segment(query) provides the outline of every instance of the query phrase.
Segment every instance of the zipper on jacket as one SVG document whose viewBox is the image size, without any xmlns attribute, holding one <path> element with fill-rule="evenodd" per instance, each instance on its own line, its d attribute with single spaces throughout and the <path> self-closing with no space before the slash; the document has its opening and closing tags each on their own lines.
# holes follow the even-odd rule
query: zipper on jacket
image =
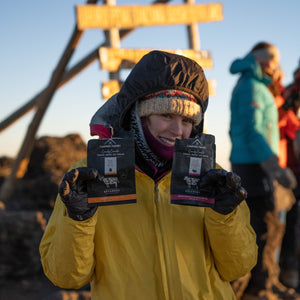
<svg viewBox="0 0 300 300">
<path fill-rule="evenodd" d="M 155 187 L 156 197 L 156 202 L 159 202 L 159 195 L 157 183 L 155 183 Z"/>
<path fill-rule="evenodd" d="M 166 243 L 164 235 L 164 228 L 162 220 L 162 211 L 161 207 L 160 207 L 162 203 L 159 204 L 159 190 L 157 181 L 154 185 L 154 193 L 155 193 L 154 197 L 155 221 L 155 230 L 158 248 L 158 253 L 160 264 L 161 278 L 161 282 L 164 295 L 163 299 L 166 300 L 171 300 L 170 292 L 171 294 L 169 283 L 168 267 L 168 263 L 166 259 L 166 257 L 168 254 L 167 250 L 165 245 Z"/>
</svg>

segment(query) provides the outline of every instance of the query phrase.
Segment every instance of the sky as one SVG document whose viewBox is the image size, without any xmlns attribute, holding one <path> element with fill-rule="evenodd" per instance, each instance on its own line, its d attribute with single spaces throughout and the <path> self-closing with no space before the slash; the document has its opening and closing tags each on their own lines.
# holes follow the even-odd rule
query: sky
<svg viewBox="0 0 300 300">
<path fill-rule="evenodd" d="M 216 83 L 216 95 L 211 97 L 205 119 L 205 130 L 216 137 L 217 161 L 226 169 L 230 169 L 229 159 L 231 144 L 229 136 L 230 111 L 229 107 L 231 94 L 238 77 L 229 73 L 229 67 L 234 59 L 244 57 L 257 42 L 266 41 L 274 44 L 279 48 L 281 55 L 281 65 L 285 75 L 284 84 L 290 83 L 300 58 L 300 44 L 298 20 L 300 8 L 300 0 L 262 0 L 240 1 L 234 0 L 212 1 L 196 1 L 196 3 L 222 3 L 224 20 L 218 22 L 198 23 L 201 50 L 209 51 L 212 56 L 213 68 L 205 71 L 207 79 L 213 79 Z M 47 87 L 52 75 L 68 43 L 76 24 L 75 6 L 85 4 L 84 0 L 26 0 L 0 0 L 0 34 L 1 38 L 0 55 L 0 122 L 1 122 Z M 86 143 L 91 137 L 89 133 L 89 122 L 94 113 L 104 102 L 101 97 L 101 82 L 108 80 L 108 72 L 100 69 L 100 63 L 96 61 L 56 91 L 37 132 L 37 138 L 44 136 L 62 137 L 69 134 L 78 132 Z M 121 41 L 121 47 L 129 49 L 188 49 L 187 31 L 184 25 L 142 27 L 137 29 Z M 0 133 L 0 156 L 16 157 L 34 115 L 32 110 Z M 85 31 L 67 67 L 68 69 L 78 62 L 104 41 L 103 29 L 93 29 Z M 151 0 L 116 0 L 117 5 L 151 5 Z M 172 0 L 169 4 L 182 4 L 183 0 Z M 126 78 L 128 71 L 122 71 L 122 79 Z"/>
</svg>

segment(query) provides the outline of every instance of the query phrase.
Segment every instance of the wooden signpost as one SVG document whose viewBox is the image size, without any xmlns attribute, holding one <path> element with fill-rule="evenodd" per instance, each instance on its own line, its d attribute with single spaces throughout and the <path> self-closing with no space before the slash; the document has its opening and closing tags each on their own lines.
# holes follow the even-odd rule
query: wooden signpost
<svg viewBox="0 0 300 300">
<path fill-rule="evenodd" d="M 133 67 L 143 56 L 153 49 L 122 49 L 116 48 L 100 47 L 99 54 L 100 66 L 102 70 L 112 71 L 116 71 L 120 69 L 129 69 Z M 207 51 L 195 51 L 191 49 L 183 50 L 163 49 L 159 49 L 161 50 L 185 56 L 196 61 L 198 63 L 205 69 L 211 69 L 213 65 L 211 54 Z"/>
<path fill-rule="evenodd" d="M 77 25 L 79 29 L 93 29 L 98 28 L 107 29 L 107 32 L 111 32 L 115 28 L 135 28 L 141 26 L 173 25 L 178 24 L 187 24 L 189 41 L 189 45 L 192 49 L 179 50 L 167 49 L 160 49 L 165 51 L 182 55 L 191 58 L 201 65 L 205 69 L 212 69 L 213 63 L 210 52 L 206 51 L 200 51 L 200 43 L 197 25 L 198 22 L 205 22 L 218 21 L 223 20 L 222 5 L 218 3 L 204 4 L 194 4 L 195 0 L 184 0 L 186 4 L 180 5 L 170 5 L 160 4 L 144 6 L 116 6 L 114 0 L 107 0 L 107 5 L 103 6 L 91 5 L 81 5 L 76 7 Z M 99 47 L 99 54 L 100 68 L 110 72 L 110 80 L 102 83 L 102 98 L 106 100 L 119 91 L 123 83 L 120 80 L 120 69 L 130 69 L 146 54 L 153 49 L 123 49 L 115 43 L 116 38 L 115 36 L 111 43 L 110 47 Z M 216 95 L 216 84 L 214 80 L 209 80 L 209 88 L 210 96 Z"/>
<path fill-rule="evenodd" d="M 83 30 L 95 28 L 109 29 L 113 27 L 122 28 L 133 28 L 143 26 L 174 25 L 183 24 L 189 24 L 201 22 L 221 21 L 223 18 L 222 9 L 222 5 L 218 3 L 212 3 L 210 4 L 194 4 L 172 5 L 159 4 L 144 6 L 123 6 L 89 5 L 80 5 L 76 7 L 77 25 L 79 30 Z"/>
<path fill-rule="evenodd" d="M 112 96 L 117 93 L 118 93 L 123 83 L 122 81 L 114 80 L 111 80 L 107 81 L 103 81 L 102 84 L 102 96 L 103 100 L 107 100 Z M 216 81 L 212 79 L 210 80 L 208 80 L 209 94 L 210 96 L 214 96 L 216 93 Z"/>
</svg>

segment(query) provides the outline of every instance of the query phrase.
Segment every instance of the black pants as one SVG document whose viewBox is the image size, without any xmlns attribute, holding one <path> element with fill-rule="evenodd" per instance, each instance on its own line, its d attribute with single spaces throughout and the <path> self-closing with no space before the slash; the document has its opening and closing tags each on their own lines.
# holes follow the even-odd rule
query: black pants
<svg viewBox="0 0 300 300">
<path fill-rule="evenodd" d="M 268 272 L 263 270 L 263 252 L 266 242 L 262 237 L 267 233 L 267 225 L 264 219 L 267 211 L 271 211 L 270 210 L 269 202 L 273 200 L 273 196 L 271 193 L 270 195 L 250 197 L 246 200 L 251 213 L 250 220 L 251 224 L 253 228 L 256 233 L 256 239 L 258 247 L 258 257 L 256 266 L 252 269 L 251 274 L 251 278 L 247 290 L 254 293 L 266 288 L 266 281 L 268 276 Z"/>
<path fill-rule="evenodd" d="M 256 266 L 251 271 L 252 275 L 246 291 L 254 294 L 259 291 L 266 289 L 266 281 L 268 277 L 268 272 L 263 270 L 263 253 L 266 242 L 262 237 L 266 234 L 268 229 L 267 224 L 265 221 L 265 217 L 266 213 L 274 210 L 274 199 L 273 192 L 274 190 L 272 181 L 268 177 L 259 164 L 232 164 L 232 170 L 240 176 L 242 181 L 242 186 L 247 190 L 248 194 L 246 201 L 250 210 L 250 223 L 256 233 L 258 249 L 258 258 Z"/>
<path fill-rule="evenodd" d="M 286 219 L 286 228 L 284 237 L 282 243 L 280 258 L 280 265 L 282 269 L 286 270 L 290 270 L 290 269 L 298 271 L 299 267 L 299 256 L 298 252 L 299 242 L 299 235 L 300 233 L 299 228 L 299 224 L 300 220 L 298 219 L 300 216 L 300 201 L 298 198 L 296 202 L 293 206 L 290 211 L 287 212 Z"/>
</svg>

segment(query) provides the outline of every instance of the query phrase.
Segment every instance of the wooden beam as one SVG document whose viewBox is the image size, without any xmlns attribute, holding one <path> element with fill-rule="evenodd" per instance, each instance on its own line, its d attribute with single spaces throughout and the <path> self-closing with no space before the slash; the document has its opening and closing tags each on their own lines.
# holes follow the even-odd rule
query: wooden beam
<svg viewBox="0 0 300 300">
<path fill-rule="evenodd" d="M 216 81 L 215 79 L 209 79 L 208 81 L 209 93 L 209 97 L 217 95 L 216 94 L 216 90 L 217 86 Z"/>
<path fill-rule="evenodd" d="M 104 30 L 106 41 L 108 41 L 109 47 L 116 48 L 120 48 L 121 44 L 120 43 L 120 39 L 119 30 L 117 27 L 113 27 L 108 30 Z M 114 80 L 120 80 L 120 73 L 118 69 L 111 72 L 109 72 L 109 79 Z M 103 0 L 103 3 L 107 5 L 105 6 L 112 7 L 116 6 L 116 0 Z"/>
<path fill-rule="evenodd" d="M 111 80 L 103 82 L 102 83 L 102 98 L 105 100 L 107 100 L 115 94 L 119 92 L 122 86 L 123 82 L 115 80 Z M 216 94 L 216 81 L 213 79 L 209 80 L 208 79 L 209 92 L 209 96 L 215 96 Z"/>
<path fill-rule="evenodd" d="M 102 82 L 101 87 L 102 85 L 102 96 L 103 100 L 107 100 L 115 94 L 119 92 L 123 84 L 124 83 L 116 80 L 110 80 L 108 81 Z"/>
<path fill-rule="evenodd" d="M 218 3 L 212 3 L 208 4 L 194 4 L 170 5 L 160 4 L 144 6 L 117 6 L 95 5 L 80 5 L 76 6 L 77 29 L 82 30 L 96 28 L 109 29 L 113 27 L 124 28 L 133 28 L 141 26 L 170 25 L 185 24 L 189 24 L 201 22 L 206 22 L 219 21 L 223 20 L 222 4 Z"/>
<path fill-rule="evenodd" d="M 99 52 L 100 66 L 102 70 L 115 71 L 119 69 L 129 69 L 133 67 L 144 55 L 153 50 L 154 49 L 120 49 L 116 48 L 100 47 Z M 182 50 L 164 49 L 160 49 L 169 52 L 179 54 L 185 56 L 194 60 L 199 64 L 205 69 L 210 69 L 214 66 L 211 58 L 211 54 L 207 51 L 195 51 L 190 49 Z"/>
<path fill-rule="evenodd" d="M 200 38 L 199 34 L 198 25 L 197 23 L 192 23 L 188 25 L 187 24 L 188 41 L 189 45 L 188 46 L 189 49 L 200 51 Z M 195 0 L 184 0 L 184 3 L 188 4 L 193 5 L 195 4 Z"/>
</svg>

